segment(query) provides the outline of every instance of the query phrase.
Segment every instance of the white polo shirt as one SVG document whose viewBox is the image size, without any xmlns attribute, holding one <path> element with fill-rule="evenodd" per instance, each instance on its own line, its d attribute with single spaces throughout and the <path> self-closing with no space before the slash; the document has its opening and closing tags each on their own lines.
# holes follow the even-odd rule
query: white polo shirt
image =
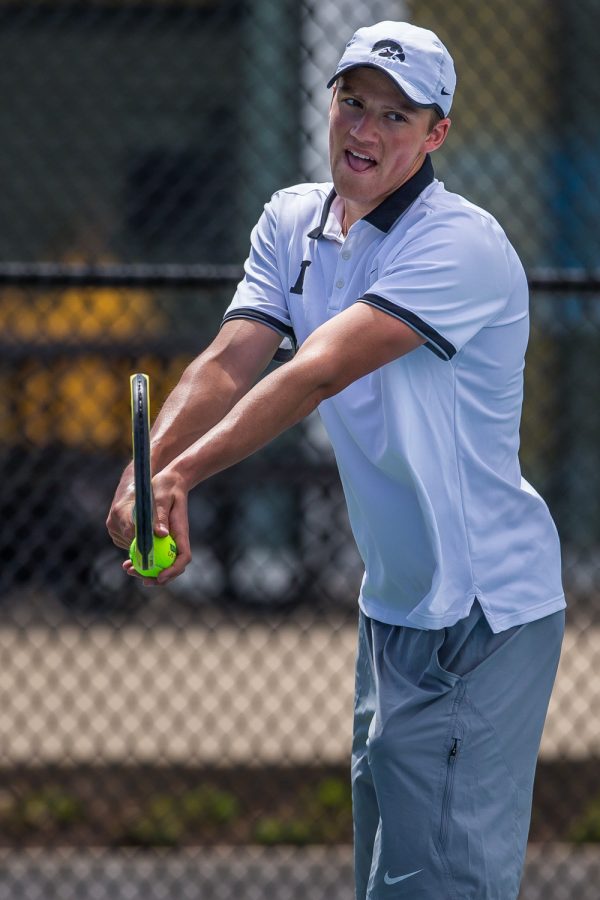
<svg viewBox="0 0 600 900">
<path fill-rule="evenodd" d="M 320 325 L 357 301 L 367 303 L 399 319 L 426 338 L 424 345 L 358 380 L 320 405 L 319 411 L 335 451 L 353 532 L 366 569 L 358 602 L 368 616 L 386 623 L 430 629 L 446 628 L 467 615 L 476 597 L 495 633 L 564 608 L 558 535 L 545 502 L 521 476 L 518 455 L 524 359 L 528 335 L 528 291 L 523 267 L 495 218 L 443 187 L 427 158 L 419 173 L 351 228 L 345 240 L 341 231 L 341 202 L 329 184 L 303 184 L 275 193 L 253 231 L 246 271 L 223 321 L 242 317 L 265 323 L 299 346 Z"/>
</svg>

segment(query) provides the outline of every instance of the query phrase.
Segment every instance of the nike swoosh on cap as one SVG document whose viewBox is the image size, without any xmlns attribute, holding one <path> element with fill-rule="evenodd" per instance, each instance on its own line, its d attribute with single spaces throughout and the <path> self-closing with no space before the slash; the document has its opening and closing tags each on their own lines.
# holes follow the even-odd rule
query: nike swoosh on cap
<svg viewBox="0 0 600 900">
<path fill-rule="evenodd" d="M 407 874 L 392 878 L 390 877 L 388 872 L 385 873 L 384 880 L 385 884 L 392 885 L 407 879 L 423 871 L 422 869 Z"/>
<path fill-rule="evenodd" d="M 445 87 L 442 87 L 441 92 L 442 95 L 447 96 L 451 96 L 451 92 L 448 92 Z"/>
</svg>

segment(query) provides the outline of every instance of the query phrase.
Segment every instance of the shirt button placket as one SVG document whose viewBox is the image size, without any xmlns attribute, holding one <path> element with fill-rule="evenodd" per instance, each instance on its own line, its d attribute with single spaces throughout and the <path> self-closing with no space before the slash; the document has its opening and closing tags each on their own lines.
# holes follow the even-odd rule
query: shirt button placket
<svg viewBox="0 0 600 900">
<path fill-rule="evenodd" d="M 340 252 L 338 265 L 336 273 L 337 277 L 334 283 L 335 290 L 334 295 L 330 300 L 329 305 L 331 309 L 339 310 L 341 308 L 342 300 L 340 296 L 335 296 L 335 292 L 340 291 L 345 287 L 347 280 L 345 276 L 345 265 L 352 255 L 352 251 L 346 245 Z"/>
</svg>

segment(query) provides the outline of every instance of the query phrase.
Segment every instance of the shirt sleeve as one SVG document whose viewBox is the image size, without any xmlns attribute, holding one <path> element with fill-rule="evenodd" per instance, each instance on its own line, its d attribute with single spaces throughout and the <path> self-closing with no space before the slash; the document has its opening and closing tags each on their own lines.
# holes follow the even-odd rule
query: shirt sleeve
<svg viewBox="0 0 600 900">
<path fill-rule="evenodd" d="M 501 229 L 492 219 L 466 212 L 449 219 L 435 221 L 435 216 L 428 217 L 416 234 L 408 233 L 405 239 L 382 264 L 370 288 L 359 300 L 382 310 L 403 321 L 425 339 L 425 345 L 440 358 L 448 361 L 481 329 L 500 316 L 507 303 L 510 292 L 510 269 L 506 249 L 507 241 Z"/>
<path fill-rule="evenodd" d="M 292 357 L 296 348 L 296 340 L 288 309 L 286 294 L 283 289 L 277 262 L 276 241 L 278 196 L 276 193 L 264 209 L 258 222 L 251 233 L 251 247 L 249 256 L 244 265 L 245 275 L 237 287 L 236 292 L 223 318 L 223 323 L 235 319 L 242 318 L 260 322 L 282 335 L 283 341 L 273 359 L 283 361 Z"/>
</svg>

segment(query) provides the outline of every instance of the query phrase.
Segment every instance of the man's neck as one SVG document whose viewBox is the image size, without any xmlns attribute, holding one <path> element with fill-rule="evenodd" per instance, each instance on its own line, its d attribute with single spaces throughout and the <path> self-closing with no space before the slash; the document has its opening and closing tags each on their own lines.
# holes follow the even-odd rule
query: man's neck
<svg viewBox="0 0 600 900">
<path fill-rule="evenodd" d="M 367 216 L 370 212 L 378 207 L 388 197 L 409 181 L 422 167 L 427 154 L 419 154 L 410 170 L 402 181 L 386 194 L 370 205 L 354 204 L 352 202 L 342 198 L 344 206 L 341 221 L 342 234 L 346 236 L 351 226 L 358 220 Z"/>
</svg>

